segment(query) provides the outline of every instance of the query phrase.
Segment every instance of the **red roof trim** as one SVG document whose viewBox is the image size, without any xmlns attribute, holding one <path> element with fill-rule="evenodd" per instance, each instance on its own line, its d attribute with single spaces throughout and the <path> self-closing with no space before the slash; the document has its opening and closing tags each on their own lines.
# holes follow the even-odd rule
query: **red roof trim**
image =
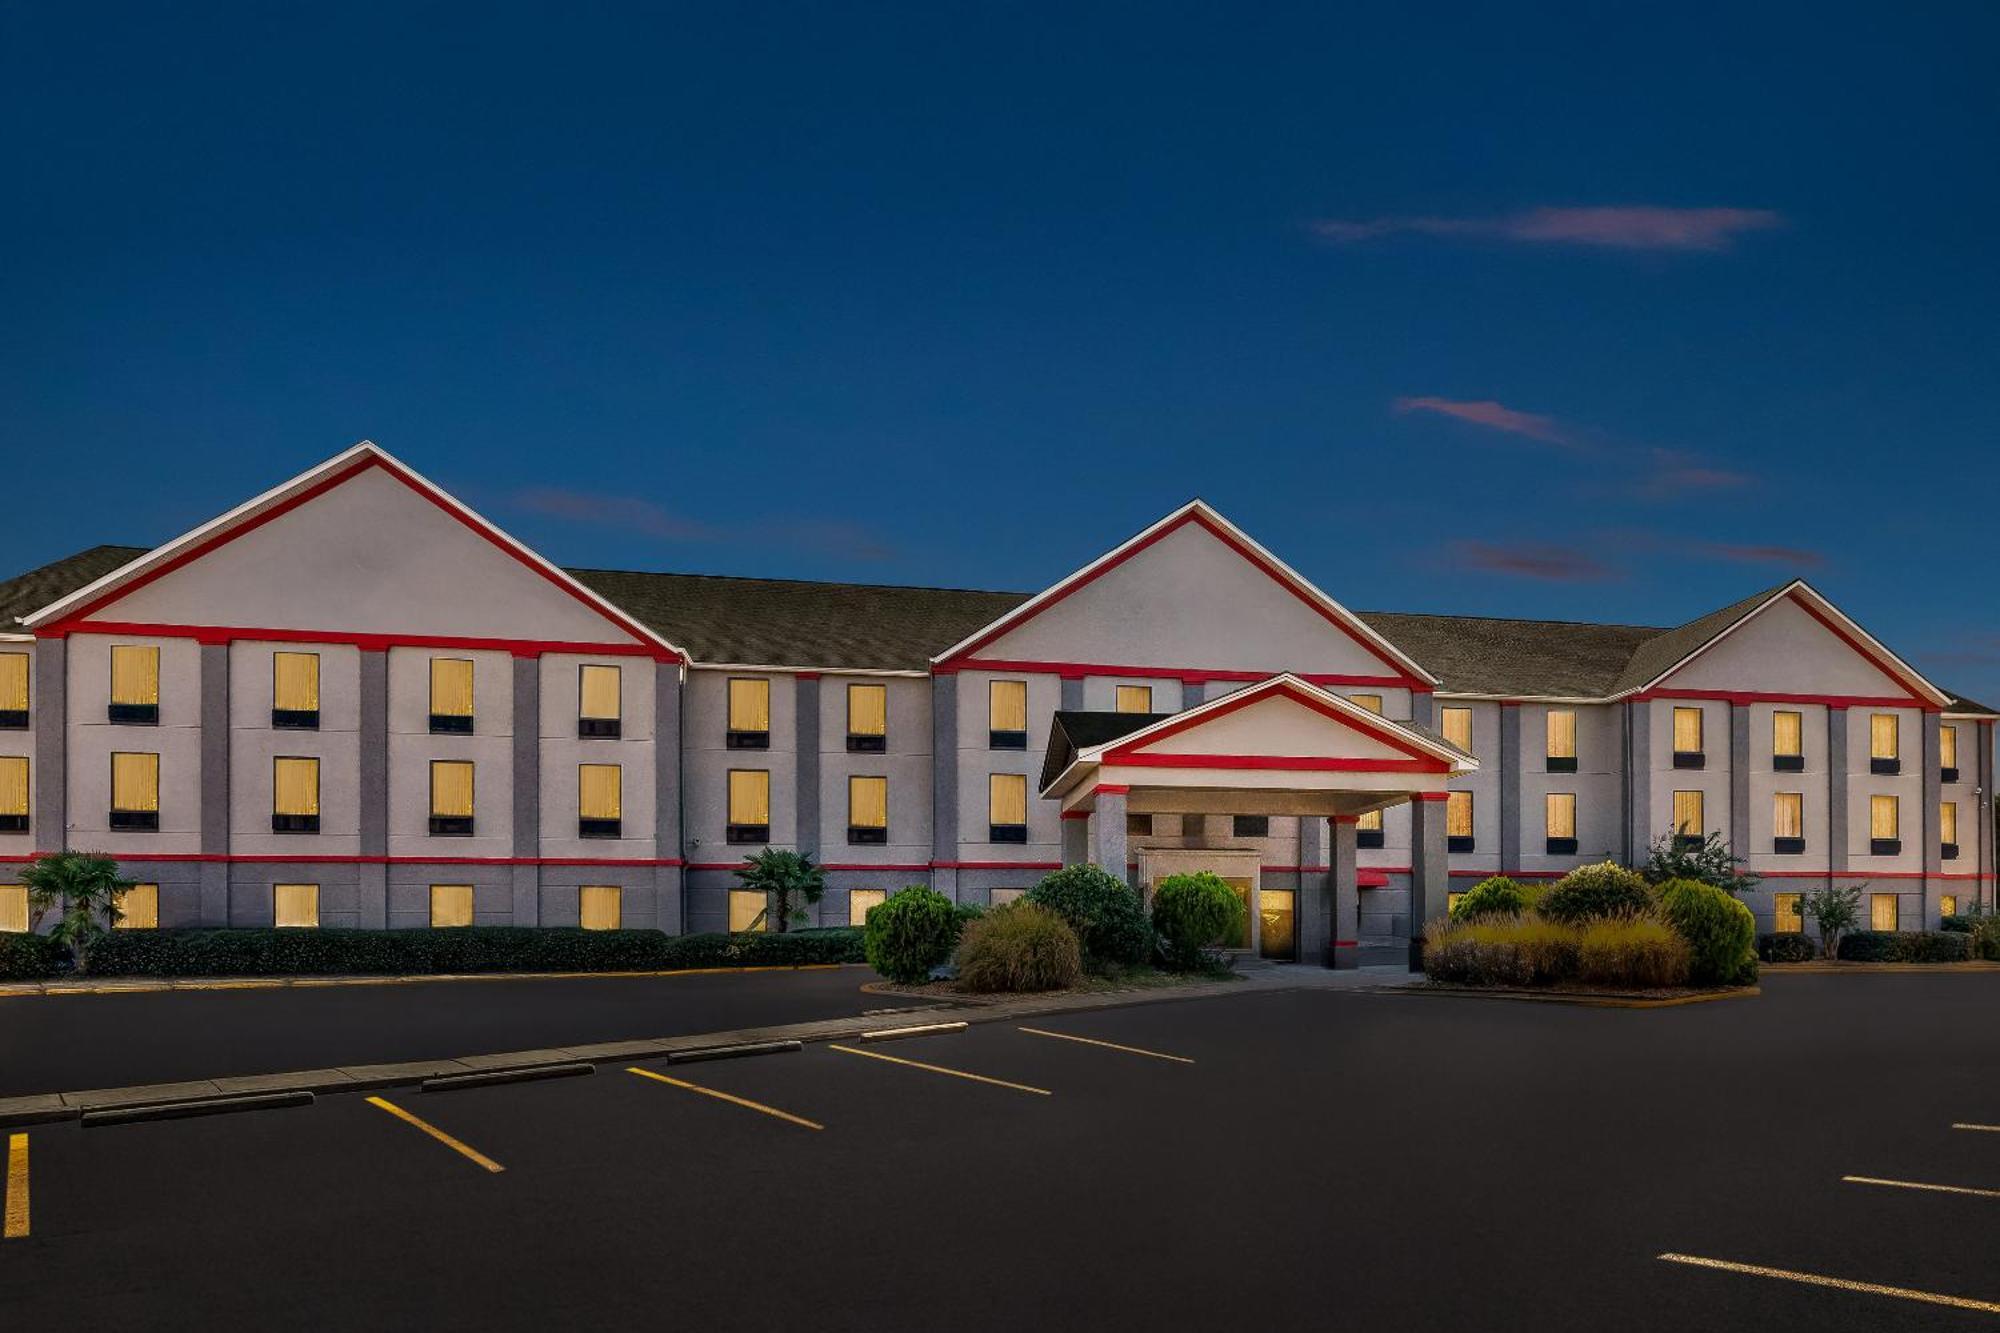
<svg viewBox="0 0 2000 1333">
<path fill-rule="evenodd" d="M 1187 684 L 1218 682 L 1252 683 L 1268 679 L 1275 673 L 1268 671 L 1123 665 L 966 657 L 935 665 L 932 673 L 941 675 L 973 670 L 1033 674 L 1053 674 L 1069 680 L 1090 677 L 1125 677 L 1172 680 Z M 1435 685 L 1403 676 L 1292 672 L 1297 678 L 1318 686 L 1368 686 L 1405 689 L 1420 693 L 1433 692 Z"/>
<path fill-rule="evenodd" d="M 1417 759 L 1437 761 L 1435 756 L 1409 743 L 1391 729 L 1394 725 L 1360 709 L 1371 722 L 1365 723 L 1318 698 L 1300 691 L 1284 680 L 1273 680 L 1269 684 L 1233 693 L 1211 706 L 1205 705 L 1179 715 L 1170 722 L 1137 734 L 1127 743 L 1118 744 L 1104 753 L 1100 762 L 1107 764 L 1127 763 L 1157 742 L 1196 728 L 1275 695 L 1283 695 L 1351 729 L 1367 734 Z"/>
<path fill-rule="evenodd" d="M 1149 768 L 1201 768 L 1230 770 L 1405 773 L 1448 773 L 1451 767 L 1442 760 L 1205 754 L 1164 754 L 1112 759 L 1108 755 L 1104 763 L 1118 767 Z"/>
<path fill-rule="evenodd" d="M 1662 687 L 1639 692 L 1629 697 L 1633 702 L 1647 702 L 1659 699 L 1725 702 L 1742 705 L 1757 703 L 1782 703 L 1816 705 L 1837 709 L 1856 707 L 1905 708 L 1931 712 L 1941 712 L 1941 706 L 1913 695 L 1895 696 L 1857 696 L 1667 688 Z"/>
<path fill-rule="evenodd" d="M 80 634 L 158 638 L 192 638 L 203 644 L 220 645 L 238 641 L 350 645 L 367 651 L 402 647 L 505 651 L 522 658 L 551 653 L 609 656 L 646 656 L 662 662 L 678 662 L 683 659 L 668 649 L 647 643 L 612 643 L 416 635 L 391 635 L 340 631 L 185 625 L 133 622 L 91 621 L 65 621 L 61 626 L 40 633 L 47 637 Z"/>
<path fill-rule="evenodd" d="M 1788 598 L 1907 693 L 1916 694 L 1905 677 L 1879 658 L 1872 649 L 1866 646 L 1814 606 L 1795 589 L 1788 594 Z M 1939 704 L 1927 703 L 1928 708 L 1940 708 Z"/>
</svg>

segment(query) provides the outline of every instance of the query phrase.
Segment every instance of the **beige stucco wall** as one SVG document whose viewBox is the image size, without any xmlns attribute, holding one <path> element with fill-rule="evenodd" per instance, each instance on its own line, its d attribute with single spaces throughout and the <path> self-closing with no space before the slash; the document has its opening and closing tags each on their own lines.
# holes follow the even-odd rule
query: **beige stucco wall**
<svg viewBox="0 0 2000 1333">
<path fill-rule="evenodd" d="M 830 675 L 822 677 L 819 716 L 819 814 L 821 861 L 838 865 L 907 865 L 929 862 L 932 849 L 932 706 L 929 680 L 903 677 Z M 848 843 L 849 776 L 886 776 L 888 799 L 888 841 L 882 845 Z M 887 708 L 885 753 L 849 753 L 847 690 L 850 684 L 884 685 Z"/>
<path fill-rule="evenodd" d="M 683 709 L 685 831 L 691 842 L 689 860 L 702 863 L 736 862 L 760 849 L 756 846 L 730 845 L 726 839 L 727 809 L 727 771 L 733 768 L 769 770 L 771 847 L 796 846 L 797 774 L 796 678 L 791 674 L 697 668 L 688 673 Z M 770 746 L 769 750 L 727 750 L 727 682 L 731 677 L 760 678 L 770 681 Z"/>
<path fill-rule="evenodd" d="M 648 858 L 659 855 L 655 838 L 657 819 L 655 762 L 655 665 L 650 659 L 550 653 L 540 658 L 539 743 L 540 790 L 539 795 L 540 856 L 563 858 Z M 621 838 L 578 838 L 580 764 L 619 764 L 621 771 Z M 616 738 L 581 738 L 577 735 L 582 667 L 586 664 L 617 667 L 620 674 L 620 736 Z"/>
<path fill-rule="evenodd" d="M 82 633 L 69 636 L 66 679 L 68 731 L 68 845 L 126 856 L 199 852 L 200 794 L 200 648 L 192 639 L 150 639 Z M 152 644 L 160 649 L 159 726 L 114 725 L 107 721 L 113 644 Z M 112 753 L 119 751 L 159 753 L 159 832 L 112 831 L 109 827 Z"/>
<path fill-rule="evenodd" d="M 389 855 L 398 856 L 506 857 L 513 855 L 512 810 L 513 658 L 506 652 L 394 648 L 388 653 L 389 807 Z M 430 762 L 434 760 L 471 760 L 474 764 L 475 835 L 471 837 L 432 837 L 429 833 Z M 463 658 L 474 661 L 474 733 L 470 735 L 432 735 L 429 730 L 430 661 L 435 657 Z"/>
<path fill-rule="evenodd" d="M 1060 820 L 1056 802 L 1038 799 L 1040 768 L 1048 746 L 1052 714 L 1061 706 L 1061 682 L 1056 675 L 966 671 L 958 674 L 956 715 L 958 816 L 957 838 L 964 860 L 1060 861 Z M 1029 799 L 1029 828 L 1027 845 L 988 842 L 988 775 L 995 773 L 1018 773 L 1027 776 Z M 996 679 L 1026 681 L 1028 738 L 1025 751 L 995 750 L 989 746 L 989 683 Z"/>
<path fill-rule="evenodd" d="M 1622 712 L 1615 706 L 1520 704 L 1519 865 L 1506 868 L 1548 872 L 1563 871 L 1582 863 L 1623 858 L 1622 780 L 1623 770 Z M 1576 714 L 1576 773 L 1549 773 L 1546 761 L 1547 715 L 1552 708 L 1568 708 Z M 1550 856 L 1547 851 L 1546 795 L 1575 793 L 1577 852 L 1574 856 Z"/>
<path fill-rule="evenodd" d="M 1773 692 L 1874 697 L 1908 693 L 1905 689 L 1849 647 L 1790 598 L 1769 605 L 1659 684 L 1666 688 L 1726 691 Z"/>
<path fill-rule="evenodd" d="M 229 645 L 230 758 L 229 762 L 230 852 L 237 855 L 353 855 L 359 853 L 359 650 L 346 645 L 305 645 L 241 641 Z M 275 730 L 270 725 L 274 694 L 274 655 L 278 651 L 311 651 L 319 656 L 320 725 L 318 730 Z M 320 832 L 316 834 L 279 834 L 271 832 L 275 759 L 281 756 L 317 757 L 320 761 Z"/>
</svg>

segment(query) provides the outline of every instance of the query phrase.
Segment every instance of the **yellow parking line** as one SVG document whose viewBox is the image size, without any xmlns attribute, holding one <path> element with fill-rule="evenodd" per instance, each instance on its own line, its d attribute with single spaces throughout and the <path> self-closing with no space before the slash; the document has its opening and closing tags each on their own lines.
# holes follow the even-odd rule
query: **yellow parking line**
<svg viewBox="0 0 2000 1333">
<path fill-rule="evenodd" d="M 2000 1125 L 1991 1125 L 1972 1123 L 1955 1123 L 1950 1127 L 1954 1130 L 2000 1133 Z"/>
<path fill-rule="evenodd" d="M 2000 1314 L 1999 1303 L 1757 1265 L 1746 1264 L 1669 1252 L 1657 1256 L 1659 1260 L 1721 1271 L 1795 1282 L 1807 1285 L 1865 1294 L 1883 1296 L 1929 1304 L 1988 1313 Z"/>
<path fill-rule="evenodd" d="M 1080 1043 L 1132 1054 L 1185 1064 L 1194 1064 L 1194 1059 L 1121 1044 L 1036 1028 L 1021 1026 L 1016 1030 L 1028 1034 Z"/>
<path fill-rule="evenodd" d="M 1850 1183 L 1989 1198 L 2000 1198 L 2000 1190 L 1906 1181 L 1850 1175 L 1841 1178 L 1845 1183 Z"/>
<path fill-rule="evenodd" d="M 898 1064 L 927 1071 L 1043 1096 L 1052 1095 L 1049 1090 L 940 1066 L 889 1055 L 877 1051 L 863 1050 L 838 1044 L 830 1044 L 828 1049 L 854 1055 Z"/>
<path fill-rule="evenodd" d="M 628 1067 L 625 1072 L 724 1101 L 756 1111 L 814 1130 L 821 1130 L 825 1127 L 819 1123 L 758 1102 L 637 1067 Z"/>
<path fill-rule="evenodd" d="M 30 1231 L 29 1190 L 29 1146 L 27 1133 L 13 1133 L 9 1139 L 5 1200 L 4 1224 L 0 1226 L 0 1239 L 26 1238 Z"/>
<path fill-rule="evenodd" d="M 417 1116 L 378 1096 L 368 1096 L 367 1102 L 387 1112 L 411 1125 L 491 1172 L 498 1173 L 504 1171 L 504 1167 L 466 1144 Z"/>
</svg>

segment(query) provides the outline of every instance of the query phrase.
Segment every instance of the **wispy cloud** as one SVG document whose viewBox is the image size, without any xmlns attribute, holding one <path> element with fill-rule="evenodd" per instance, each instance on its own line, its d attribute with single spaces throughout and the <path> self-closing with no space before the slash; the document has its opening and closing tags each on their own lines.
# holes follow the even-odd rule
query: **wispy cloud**
<svg viewBox="0 0 2000 1333">
<path fill-rule="evenodd" d="M 893 558 L 898 553 L 885 539 L 861 525 L 837 520 L 788 518 L 780 515 L 749 519 L 726 528 L 684 518 L 640 497 L 611 495 L 551 487 L 531 487 L 512 492 L 506 503 L 517 511 L 564 521 L 618 530 L 673 543 L 726 545 L 752 542 L 860 561 L 879 561 Z"/>
<path fill-rule="evenodd" d="M 1643 492 L 1661 498 L 1675 498 L 1688 494 L 1741 489 L 1754 484 L 1755 478 L 1748 473 L 1715 465 L 1697 455 L 1682 451 L 1655 448 L 1647 451 L 1648 469 L 1637 484 Z"/>
<path fill-rule="evenodd" d="M 1556 582 L 1586 582 L 1607 580 L 1616 576 L 1616 571 L 1593 554 L 1581 548 L 1541 543 L 1494 543 L 1463 539 L 1450 545 L 1450 563 L 1455 567 L 1536 580 Z"/>
<path fill-rule="evenodd" d="M 1698 547 L 1700 553 L 1712 559 L 1734 563 L 1780 565 L 1794 570 L 1823 568 L 1828 561 L 1822 553 L 1810 549 L 1777 545 L 1710 543 Z"/>
<path fill-rule="evenodd" d="M 1554 444 L 1572 446 L 1576 443 L 1571 433 L 1550 416 L 1510 408 L 1494 400 L 1457 400 L 1433 396 L 1405 396 L 1394 399 L 1393 410 L 1400 415 L 1419 412 L 1439 414 L 1486 428 Z"/>
<path fill-rule="evenodd" d="M 1524 244 L 1562 245 L 1625 250 L 1718 252 L 1730 249 L 1740 235 L 1782 227 L 1784 219 L 1771 210 L 1728 207 L 1681 208 L 1643 205 L 1581 207 L 1541 207 L 1494 217 L 1394 216 L 1365 219 L 1323 219 L 1310 224 L 1313 235 L 1332 244 L 1352 244 L 1397 235 L 1491 239 Z"/>
</svg>

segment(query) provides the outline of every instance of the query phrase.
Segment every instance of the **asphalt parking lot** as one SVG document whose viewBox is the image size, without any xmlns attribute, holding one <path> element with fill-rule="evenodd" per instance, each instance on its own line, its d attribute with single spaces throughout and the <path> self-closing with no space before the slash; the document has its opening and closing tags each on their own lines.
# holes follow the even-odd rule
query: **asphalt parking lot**
<svg viewBox="0 0 2000 1333">
<path fill-rule="evenodd" d="M 445 1093 L 323 1097 L 314 1107 L 85 1130 L 70 1123 L 26 1133 L 23 1234 L 0 1242 L 0 1324 L 78 1323 L 122 1327 L 617 1327 L 671 1323 L 720 1328 L 1337 1326 L 1364 1329 L 1933 1328 L 1992 1324 L 2000 1315 L 2000 1279 L 1987 1253 L 2000 1213 L 2000 1132 L 1952 1126 L 2000 1124 L 2000 976 L 1774 977 L 1761 998 L 1645 1012 L 1338 992 L 1287 992 L 1076 1013 L 885 1043 L 707 1064 L 606 1066 L 590 1077 Z"/>
</svg>

